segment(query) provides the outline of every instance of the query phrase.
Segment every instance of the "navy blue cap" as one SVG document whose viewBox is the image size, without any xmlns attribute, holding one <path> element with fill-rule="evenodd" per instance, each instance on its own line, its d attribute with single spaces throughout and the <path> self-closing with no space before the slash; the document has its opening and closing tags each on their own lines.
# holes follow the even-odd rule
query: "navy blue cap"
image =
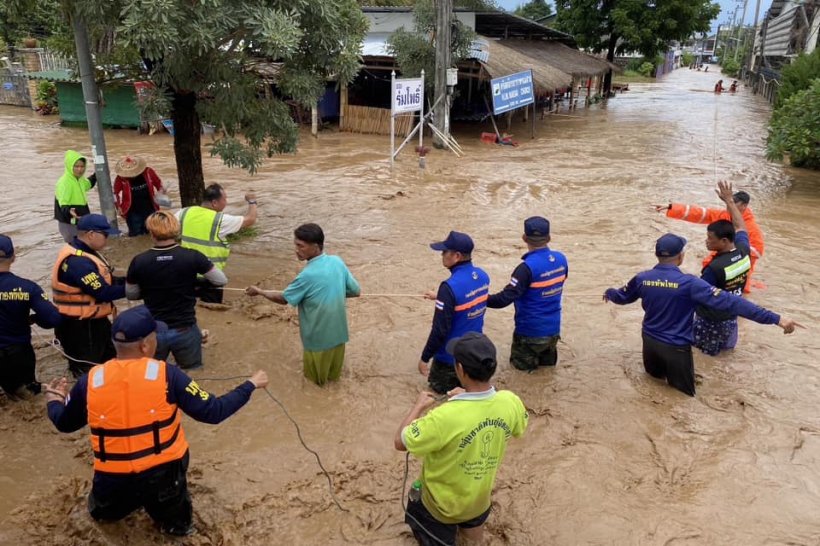
<svg viewBox="0 0 820 546">
<path fill-rule="evenodd" d="M 167 331 L 168 327 L 164 322 L 155 320 L 148 309 L 144 304 L 121 312 L 114 321 L 112 327 L 112 339 L 117 342 L 135 342 L 143 339 L 154 332 L 162 333 Z"/>
<path fill-rule="evenodd" d="M 496 349 L 493 343 L 486 335 L 476 332 L 468 332 L 462 336 L 449 341 L 446 346 L 446 351 L 454 357 L 456 361 L 469 368 L 479 368 L 484 367 L 491 368 L 495 368 L 497 364 L 496 355 Z"/>
<path fill-rule="evenodd" d="M 655 253 L 657 257 L 673 257 L 682 253 L 687 243 L 687 239 L 671 233 L 667 233 L 659 238 L 656 242 Z"/>
<path fill-rule="evenodd" d="M 444 241 L 437 242 L 430 244 L 430 248 L 437 251 L 452 251 L 459 252 L 463 254 L 470 254 L 474 248 L 474 244 L 470 236 L 464 233 L 453 231 L 452 230 Z"/>
<path fill-rule="evenodd" d="M 525 220 L 524 225 L 524 232 L 527 237 L 542 238 L 549 236 L 550 232 L 550 224 L 547 219 L 539 216 L 534 216 Z"/>
<path fill-rule="evenodd" d="M 112 228 L 105 216 L 100 214 L 88 214 L 81 217 L 80 218 L 77 223 L 77 227 L 79 231 L 92 231 L 101 232 L 110 235 L 116 233 L 116 230 Z"/>
<path fill-rule="evenodd" d="M 10 237 L 4 235 L 0 235 L 0 258 L 11 258 L 14 254 L 14 249 L 12 241 Z"/>
</svg>

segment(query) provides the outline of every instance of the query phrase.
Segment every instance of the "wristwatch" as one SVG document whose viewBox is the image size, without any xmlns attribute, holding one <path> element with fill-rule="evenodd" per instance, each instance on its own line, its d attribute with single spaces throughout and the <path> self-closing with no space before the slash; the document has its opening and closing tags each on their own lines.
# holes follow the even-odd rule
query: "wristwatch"
<svg viewBox="0 0 820 546">
<path fill-rule="evenodd" d="M 246 202 L 250 205 L 256 205 L 257 203 L 257 201 L 255 200 L 246 200 Z"/>
</svg>

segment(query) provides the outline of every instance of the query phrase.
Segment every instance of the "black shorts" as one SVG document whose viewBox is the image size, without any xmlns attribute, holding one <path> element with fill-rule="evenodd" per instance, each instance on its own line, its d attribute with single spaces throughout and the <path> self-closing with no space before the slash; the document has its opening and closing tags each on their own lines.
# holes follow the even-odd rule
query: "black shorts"
<svg viewBox="0 0 820 546">
<path fill-rule="evenodd" d="M 436 520 L 426 508 L 421 501 L 412 501 L 408 499 L 405 515 L 405 521 L 410 527 L 417 541 L 423 546 L 438 546 L 442 543 L 455 546 L 458 528 L 468 529 L 478 527 L 484 524 L 490 513 L 491 507 L 476 518 L 455 524 L 446 524 Z M 438 542 L 430 536 L 431 534 L 441 542 Z"/>
<path fill-rule="evenodd" d="M 440 362 L 434 358 L 431 363 L 428 376 L 428 384 L 433 391 L 439 394 L 445 394 L 451 390 L 461 385 L 456 374 L 454 364 L 448 364 Z"/>
<path fill-rule="evenodd" d="M 643 362 L 646 372 L 658 379 L 666 379 L 669 385 L 690 396 L 695 396 L 694 364 L 693 360 L 692 349 L 690 345 L 680 346 L 667 344 L 654 339 L 643 333 Z"/>
<path fill-rule="evenodd" d="M 96 364 L 102 364 L 115 357 L 116 353 L 111 337 L 111 321 L 107 317 L 82 320 L 63 316 L 63 320 L 55 329 L 55 335 L 68 357 L 68 366 L 74 377 L 78 377 L 89 371 Z"/>
</svg>

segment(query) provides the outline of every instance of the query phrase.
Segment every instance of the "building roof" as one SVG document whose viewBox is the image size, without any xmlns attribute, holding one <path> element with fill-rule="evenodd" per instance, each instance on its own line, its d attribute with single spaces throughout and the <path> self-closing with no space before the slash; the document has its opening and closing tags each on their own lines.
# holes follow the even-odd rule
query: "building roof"
<svg viewBox="0 0 820 546">
<path fill-rule="evenodd" d="M 541 94 L 550 93 L 554 90 L 571 85 L 572 75 L 561 71 L 544 61 L 527 55 L 509 45 L 510 40 L 503 41 L 487 39 L 488 54 L 486 61 L 482 61 L 483 66 L 491 78 L 499 77 L 532 69 L 537 92 Z"/>
<path fill-rule="evenodd" d="M 55 70 L 32 72 L 27 73 L 26 75 L 29 79 L 36 80 L 45 80 L 55 82 L 79 82 L 80 80 L 73 76 L 73 71 L 66 69 L 64 70 Z"/>
<path fill-rule="evenodd" d="M 507 39 L 512 38 L 545 39 L 559 41 L 571 46 L 577 45 L 574 38 L 570 35 L 548 27 L 531 20 L 510 13 L 497 11 L 475 12 L 476 26 L 475 30 L 478 34 L 489 37 Z"/>
<path fill-rule="evenodd" d="M 501 40 L 502 44 L 517 50 L 527 56 L 545 63 L 567 74 L 577 77 L 592 77 L 613 70 L 619 70 L 618 67 L 604 60 L 585 53 L 559 42 L 542 40 L 522 40 Z"/>
</svg>

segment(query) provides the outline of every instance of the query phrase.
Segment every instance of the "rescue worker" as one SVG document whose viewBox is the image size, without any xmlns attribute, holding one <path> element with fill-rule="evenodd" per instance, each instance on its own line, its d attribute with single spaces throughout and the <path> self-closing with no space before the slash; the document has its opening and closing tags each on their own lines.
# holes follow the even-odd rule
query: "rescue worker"
<svg viewBox="0 0 820 546">
<path fill-rule="evenodd" d="M 54 217 L 57 221 L 60 233 L 66 243 L 71 243 L 77 233 L 77 223 L 80 217 L 90 213 L 86 195 L 96 184 L 96 173 L 87 178 L 84 175 L 86 171 L 87 161 L 80 153 L 73 150 L 66 150 L 64 160 L 64 173 L 58 180 L 55 188 Z"/>
<path fill-rule="evenodd" d="M 528 424 L 528 412 L 519 397 L 508 390 L 496 391 L 490 382 L 497 368 L 496 348 L 484 334 L 470 332 L 447 343 L 447 352 L 455 359 L 454 370 L 463 387 L 451 391 L 447 402 L 422 415 L 436 400 L 430 392 L 421 392 L 416 402 L 399 427 L 394 438 L 394 447 L 400 451 L 406 451 L 423 460 L 421 477 L 412 488 L 421 498 L 410 496 L 406 505 L 405 520 L 420 545 L 455 545 L 458 533 L 477 544 L 482 544 L 483 527 L 491 512 L 491 496 L 497 472 L 502 461 L 510 438 L 523 436 Z"/>
<path fill-rule="evenodd" d="M 125 297 L 124 278 L 114 277 L 112 268 L 100 252 L 106 246 L 109 234 L 114 231 L 105 216 L 98 214 L 89 214 L 80 218 L 78 225 L 78 234 L 72 242 L 63 246 L 59 253 L 52 271 L 52 298 L 64 320 L 55 328 L 55 334 L 68 358 L 69 369 L 76 378 L 88 371 L 93 365 L 105 362 L 116 355 L 111 339 L 111 323 L 109 317 L 115 310 L 114 301 Z"/>
<path fill-rule="evenodd" d="M 752 284 L 751 278 L 754 271 L 757 260 L 763 257 L 764 249 L 764 237 L 752 211 L 749 207 L 750 195 L 744 191 L 738 191 L 733 194 L 733 200 L 742 214 L 750 241 L 750 251 L 751 269 L 744 293 L 748 293 Z M 691 205 L 676 203 L 670 203 L 666 205 L 655 205 L 655 210 L 659 212 L 665 212 L 667 217 L 687 221 L 692 223 L 709 224 L 718 220 L 726 220 L 731 221 L 731 215 L 726 209 L 712 208 L 706 208 L 695 205 Z M 707 266 L 716 254 L 712 251 L 703 261 L 703 267 Z"/>
<path fill-rule="evenodd" d="M 691 347 L 693 340 L 693 311 L 699 305 L 741 316 L 762 324 L 778 324 L 788 335 L 800 324 L 760 307 L 744 299 L 709 285 L 706 281 L 680 271 L 679 267 L 684 260 L 686 239 L 668 232 L 656 241 L 655 253 L 659 263 L 653 269 L 639 273 L 620 289 L 608 288 L 603 296 L 603 301 L 623 305 L 631 303 L 640 298 L 645 313 L 642 327 L 643 347 L 643 362 L 646 372 L 658 379 L 666 379 L 669 385 L 690 396 L 695 396 L 694 364 Z"/>
<path fill-rule="evenodd" d="M 178 368 L 154 359 L 157 333 L 165 329 L 165 324 L 155 321 L 145 305 L 123 311 L 115 320 L 112 331 L 117 350 L 116 358 L 94 367 L 77 381 L 69 393 L 65 377 L 53 380 L 46 389 L 47 415 L 59 432 L 70 433 L 89 425 L 94 467 L 93 485 L 88 498 L 90 516 L 99 521 L 117 521 L 142 507 L 165 533 L 181 536 L 193 533 L 191 497 L 188 492 L 186 475 L 189 461 L 189 450 L 179 410 L 200 422 L 218 424 L 230 417 L 247 403 L 255 389 L 267 387 L 267 374 L 260 370 L 232 391 L 219 397 L 210 394 Z"/>
<path fill-rule="evenodd" d="M 244 216 L 231 215 L 223 212 L 227 205 L 227 194 L 220 184 L 211 184 L 204 190 L 202 206 L 185 207 L 176 213 L 181 226 L 181 243 L 183 247 L 198 250 L 208 258 L 220 269 L 224 269 L 231 250 L 226 237 L 254 224 L 257 218 L 257 201 L 254 193 L 247 193 L 244 198 L 248 204 L 248 213 Z M 221 303 L 223 299 L 223 290 L 212 286 L 207 282 L 203 281 L 198 295 L 203 302 Z"/>
<path fill-rule="evenodd" d="M 126 296 L 131 300 L 142 299 L 154 317 L 168 325 L 168 331 L 158 335 L 156 359 L 165 360 L 173 353 L 174 363 L 185 370 L 202 367 L 202 345 L 203 333 L 197 324 L 195 291 L 198 273 L 215 286 L 223 286 L 228 283 L 224 273 L 199 251 L 180 247 L 177 241 L 180 229 L 179 223 L 174 215 L 166 211 L 158 211 L 149 216 L 145 224 L 154 242 L 153 248 L 134 257 L 128 269 L 126 280 Z"/>
<path fill-rule="evenodd" d="M 731 85 L 730 84 L 729 92 L 734 93 L 737 91 L 738 85 L 738 81 L 736 80 L 735 79 Z"/>
<path fill-rule="evenodd" d="M 40 327 L 48 329 L 55 327 L 60 321 L 60 315 L 39 286 L 31 281 L 14 275 L 10 270 L 16 257 L 12 240 L 8 236 L 0 235 L 0 387 L 8 396 L 18 398 L 28 398 L 40 392 L 41 386 L 35 377 L 35 368 L 36 358 L 31 342 L 31 324 L 35 323 Z"/>
<path fill-rule="evenodd" d="M 716 253 L 715 258 L 701 271 L 701 278 L 713 286 L 739 296 L 743 293 L 751 266 L 749 255 L 749 241 L 742 215 L 734 202 L 731 184 L 727 182 L 719 182 L 715 193 L 725 202 L 733 221 L 717 220 L 707 227 L 706 249 Z M 696 309 L 693 327 L 694 346 L 706 354 L 714 356 L 725 350 L 735 348 L 738 337 L 737 317 L 729 313 L 711 309 L 700 304 Z"/>
<path fill-rule="evenodd" d="M 500 292 L 490 295 L 487 301 L 488 308 L 503 308 L 515 303 L 515 326 L 511 348 L 510 363 L 519 370 L 531 372 L 542 366 L 556 366 L 558 357 L 557 346 L 560 336 L 563 286 L 568 274 L 568 264 L 565 255 L 549 248 L 550 236 L 550 223 L 546 218 L 536 216 L 525 219 L 523 239 L 529 251 L 521 257 L 523 261 L 514 270 L 509 284 Z"/>
<path fill-rule="evenodd" d="M 714 93 L 718 94 L 722 93 L 725 89 L 722 84 L 723 84 L 723 80 L 721 79 L 715 84 L 714 89 Z"/>
<path fill-rule="evenodd" d="M 472 264 L 471 255 L 475 245 L 469 235 L 451 230 L 446 240 L 430 244 L 430 249 L 441 251 L 442 265 L 451 271 L 450 277 L 441 283 L 437 293 L 430 291 L 423 296 L 427 299 L 436 300 L 432 328 L 418 364 L 419 373 L 428 378 L 429 387 L 437 393 L 444 394 L 460 385 L 455 370 L 453 356 L 446 351 L 447 342 L 470 332 L 482 333 L 489 290 L 490 279 L 486 272 Z"/>
</svg>

